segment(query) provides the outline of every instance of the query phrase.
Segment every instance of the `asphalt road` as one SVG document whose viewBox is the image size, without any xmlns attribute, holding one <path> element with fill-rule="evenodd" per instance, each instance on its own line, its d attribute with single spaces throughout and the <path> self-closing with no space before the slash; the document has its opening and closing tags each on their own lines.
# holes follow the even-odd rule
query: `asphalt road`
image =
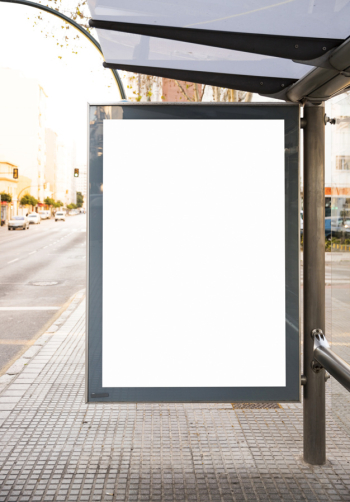
<svg viewBox="0 0 350 502">
<path fill-rule="evenodd" d="M 44 220 L 38 225 L 31 224 L 29 230 L 8 231 L 6 227 L 0 227 L 0 375 L 4 373 L 11 364 L 53 323 L 73 295 L 85 287 L 86 241 L 86 215 L 69 216 L 65 221 Z"/>
</svg>

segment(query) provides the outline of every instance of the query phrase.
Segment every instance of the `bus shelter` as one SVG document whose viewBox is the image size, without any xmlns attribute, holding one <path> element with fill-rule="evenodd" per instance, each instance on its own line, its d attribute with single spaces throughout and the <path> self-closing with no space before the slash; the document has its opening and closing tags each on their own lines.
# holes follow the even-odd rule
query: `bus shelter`
<svg viewBox="0 0 350 502">
<path fill-rule="evenodd" d="M 304 460 L 316 466 L 326 461 L 325 435 L 325 392 L 326 370 L 350 391 L 350 366 L 330 349 L 325 332 L 325 182 L 325 125 L 334 121 L 325 115 L 324 102 L 350 88 L 349 4 L 323 0 L 312 4 L 298 0 L 272 4 L 268 1 L 235 2 L 159 1 L 89 0 L 92 15 L 91 26 L 97 28 L 107 68 L 122 70 L 257 93 L 279 99 L 286 103 L 262 106 L 254 105 L 189 106 L 117 104 L 113 106 L 90 105 L 90 140 L 88 357 L 87 401 L 94 401 L 221 400 L 229 399 L 246 400 L 298 400 L 301 386 L 303 390 L 304 422 Z M 249 370 L 244 381 L 237 380 L 229 392 L 215 391 L 221 384 L 193 380 L 190 384 L 167 381 L 161 389 L 150 373 L 146 383 L 129 378 L 125 382 L 113 380 L 113 363 L 104 374 L 103 359 L 107 361 L 109 354 L 101 352 L 108 344 L 104 331 L 109 324 L 97 299 L 102 296 L 101 276 L 108 283 L 107 274 L 112 275 L 115 263 L 122 255 L 128 275 L 133 268 L 131 254 L 138 248 L 137 241 L 121 255 L 113 252 L 113 240 L 105 241 L 108 185 L 115 184 L 126 189 L 118 192 L 118 201 L 129 195 L 118 209 L 116 231 L 125 238 L 117 243 L 121 247 L 133 237 L 122 222 L 143 222 L 138 231 L 148 228 L 148 235 L 157 229 L 150 225 L 176 195 L 181 194 L 183 205 L 189 204 L 183 187 L 188 183 L 196 193 L 204 172 L 196 171 L 192 180 L 179 168 L 173 178 L 163 179 L 164 170 L 149 172 L 148 178 L 142 169 L 132 169 L 134 177 L 130 179 L 130 170 L 124 168 L 113 174 L 113 160 L 121 156 L 123 167 L 127 166 L 127 157 L 138 166 L 142 166 L 142 151 L 148 160 L 153 154 L 145 142 L 140 141 L 140 150 L 133 152 L 127 137 L 141 135 L 146 120 L 150 131 L 166 144 L 165 125 L 176 128 L 176 121 L 197 120 L 196 129 L 205 121 L 208 128 L 217 122 L 225 131 L 240 123 L 242 127 L 257 127 L 255 137 L 263 140 L 259 148 L 270 147 L 262 155 L 262 169 L 272 169 L 278 186 L 278 163 L 285 165 L 278 191 L 284 196 L 279 209 L 284 212 L 283 245 L 278 251 L 284 260 L 276 274 L 284 275 L 285 308 L 273 296 L 271 320 L 278 323 L 281 313 L 285 322 L 285 344 L 269 364 L 286 375 L 287 383 L 279 380 L 275 387 L 261 376 L 260 391 L 257 384 L 247 385 L 249 374 L 253 375 L 259 361 L 257 353 L 250 358 L 249 351 L 242 351 L 243 366 Z M 299 223 L 298 179 L 299 129 L 303 131 L 304 233 L 303 320 L 303 374 L 299 365 L 298 276 Z M 120 289 L 114 304 L 118 316 L 118 307 L 127 297 L 139 299 L 134 306 L 124 303 L 124 323 L 111 332 L 114 338 L 123 337 L 122 326 L 127 329 L 135 317 L 140 316 L 142 299 L 137 297 L 136 288 L 131 293 Z M 261 345 L 260 358 L 266 358 L 272 344 L 266 319 L 254 317 L 254 306 L 250 318 L 240 327 L 247 335 L 254 329 L 266 343 Z M 129 331 L 128 342 L 121 356 L 126 364 L 119 363 L 127 375 L 140 340 L 136 335 L 139 331 L 135 324 L 135 339 Z M 140 179 L 144 181 L 133 200 L 136 207 L 142 199 L 147 218 L 141 219 L 142 208 L 131 218 L 131 211 L 125 211 Z M 201 152 L 206 151 L 206 145 L 198 144 L 197 155 L 207 170 L 212 194 L 217 180 Z M 173 188 L 178 183 L 178 190 L 167 190 L 163 199 L 154 187 L 161 179 Z M 177 158 L 163 152 L 163 158 L 156 157 L 146 164 L 147 168 Z M 215 154 L 223 160 L 231 155 L 230 148 L 218 146 Z M 212 213 L 206 215 L 207 222 L 222 202 L 223 192 L 218 188 L 216 204 Z M 158 201 L 158 212 L 146 213 L 154 200 Z M 139 266 L 137 278 L 148 267 L 135 259 Z M 231 182 L 227 172 L 217 187 Z M 196 210 L 192 207 L 182 215 L 183 221 Z M 282 351 L 285 355 L 285 366 L 279 367 Z M 204 211 L 198 213 L 196 229 L 203 224 L 199 217 Z M 263 183 L 258 171 L 254 174 L 258 183 Z M 171 350 L 160 357 L 172 358 Z M 118 278 L 123 277 L 124 269 L 120 268 Z M 225 369 L 216 367 L 216 375 Z M 178 389 L 190 389 L 187 395 Z M 284 388 L 281 396 L 275 388 Z M 212 235 L 215 242 L 215 224 Z M 197 197 L 195 207 L 201 203 Z M 109 264 L 107 272 L 102 268 Z"/>
</svg>

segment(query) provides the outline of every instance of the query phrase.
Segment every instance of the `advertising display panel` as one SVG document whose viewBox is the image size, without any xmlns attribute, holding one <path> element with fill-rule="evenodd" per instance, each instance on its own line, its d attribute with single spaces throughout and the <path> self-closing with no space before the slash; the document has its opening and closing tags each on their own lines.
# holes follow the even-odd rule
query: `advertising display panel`
<svg viewBox="0 0 350 502">
<path fill-rule="evenodd" d="M 143 104 L 122 103 L 114 105 L 89 105 L 89 166 L 87 348 L 87 401 L 154 402 L 299 401 L 300 388 L 299 295 L 299 106 L 287 104 L 245 105 L 189 104 Z"/>
</svg>

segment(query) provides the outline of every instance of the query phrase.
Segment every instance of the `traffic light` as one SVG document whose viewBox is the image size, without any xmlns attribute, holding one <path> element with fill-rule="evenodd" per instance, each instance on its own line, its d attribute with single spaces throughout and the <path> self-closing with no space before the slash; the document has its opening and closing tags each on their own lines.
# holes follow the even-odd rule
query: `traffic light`
<svg viewBox="0 0 350 502">
<path fill-rule="evenodd" d="M 79 177 L 79 168 L 75 168 L 74 171 L 74 177 Z"/>
<path fill-rule="evenodd" d="M 13 168 L 13 177 L 14 179 L 18 179 L 18 168 Z"/>
</svg>

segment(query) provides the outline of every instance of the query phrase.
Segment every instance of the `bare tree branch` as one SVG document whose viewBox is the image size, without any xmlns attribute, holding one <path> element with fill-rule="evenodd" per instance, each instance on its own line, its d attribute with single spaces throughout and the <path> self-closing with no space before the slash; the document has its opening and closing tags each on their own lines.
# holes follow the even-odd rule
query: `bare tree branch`
<svg viewBox="0 0 350 502">
<path fill-rule="evenodd" d="M 199 94 L 198 85 L 196 82 L 194 85 L 194 97 L 195 97 L 194 99 L 197 103 L 199 100 Z"/>
<path fill-rule="evenodd" d="M 202 102 L 204 95 L 204 94 L 206 87 L 206 83 L 203 87 L 203 88 L 200 100 Z"/>
<path fill-rule="evenodd" d="M 180 89 L 182 93 L 186 98 L 189 101 L 195 101 L 189 97 L 181 85 L 178 81 L 179 80 L 174 80 L 177 85 Z"/>
</svg>

